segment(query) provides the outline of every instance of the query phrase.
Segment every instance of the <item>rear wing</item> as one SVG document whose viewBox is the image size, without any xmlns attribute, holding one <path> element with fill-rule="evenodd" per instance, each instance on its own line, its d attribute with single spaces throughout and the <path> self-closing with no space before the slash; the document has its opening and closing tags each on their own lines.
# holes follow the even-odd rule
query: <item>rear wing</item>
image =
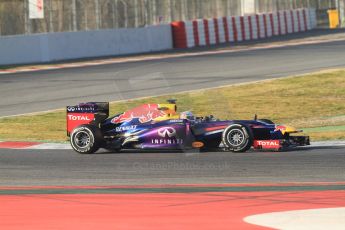
<svg viewBox="0 0 345 230">
<path fill-rule="evenodd" d="M 66 117 L 67 131 L 67 135 L 68 137 L 75 127 L 85 124 L 92 124 L 98 126 L 98 124 L 108 118 L 109 114 L 109 102 L 89 102 L 85 103 L 81 103 L 77 105 L 73 106 L 67 106 L 66 109 Z"/>
</svg>

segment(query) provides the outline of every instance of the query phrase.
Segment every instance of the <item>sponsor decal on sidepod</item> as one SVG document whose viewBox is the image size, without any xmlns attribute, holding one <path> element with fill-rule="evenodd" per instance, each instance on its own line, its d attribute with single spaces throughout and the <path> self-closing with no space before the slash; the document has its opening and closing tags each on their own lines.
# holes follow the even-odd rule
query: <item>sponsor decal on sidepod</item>
<svg viewBox="0 0 345 230">
<path fill-rule="evenodd" d="M 158 128 L 157 134 L 162 138 L 151 139 L 151 144 L 158 144 L 156 145 L 163 144 L 172 144 L 174 145 L 179 144 L 183 144 L 183 139 L 177 138 L 177 134 L 176 130 L 172 127 L 163 127 L 159 129 Z"/>
<path fill-rule="evenodd" d="M 137 125 L 129 125 L 131 126 L 116 127 L 116 132 L 120 132 L 125 131 L 133 130 L 137 128 Z"/>
<path fill-rule="evenodd" d="M 159 129 L 158 130 L 158 135 L 164 138 L 167 137 L 175 137 L 176 135 L 176 130 L 172 127 L 164 127 Z"/>
</svg>

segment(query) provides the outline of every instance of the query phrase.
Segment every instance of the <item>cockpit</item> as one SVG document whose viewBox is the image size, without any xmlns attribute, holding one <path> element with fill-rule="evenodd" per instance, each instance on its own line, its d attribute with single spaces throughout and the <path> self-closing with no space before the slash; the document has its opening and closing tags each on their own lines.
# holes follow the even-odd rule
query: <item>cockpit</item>
<svg viewBox="0 0 345 230">
<path fill-rule="evenodd" d="M 193 121 L 195 120 L 195 118 L 194 114 L 190 111 L 183 111 L 185 112 L 181 112 L 180 115 L 180 119 L 185 119 Z"/>
</svg>

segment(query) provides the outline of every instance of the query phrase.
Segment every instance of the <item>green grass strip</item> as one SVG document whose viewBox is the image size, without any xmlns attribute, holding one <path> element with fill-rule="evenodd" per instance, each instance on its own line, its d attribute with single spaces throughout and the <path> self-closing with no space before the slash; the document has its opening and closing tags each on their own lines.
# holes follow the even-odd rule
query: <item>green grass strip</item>
<svg viewBox="0 0 345 230">
<path fill-rule="evenodd" d="M 117 114 L 144 103 L 165 103 L 167 99 L 176 98 L 177 102 L 178 112 L 190 110 L 197 116 L 213 115 L 218 118 L 234 120 L 241 119 L 253 119 L 255 113 L 260 118 L 267 118 L 279 124 L 285 124 L 299 128 L 306 127 L 305 131 L 310 135 L 312 141 L 321 140 L 338 140 L 345 139 L 345 133 L 343 128 L 345 124 L 345 70 L 338 70 L 311 74 L 302 76 L 278 79 L 240 85 L 221 87 L 153 97 L 112 103 L 110 114 Z M 38 115 L 4 118 L 0 119 L 0 140 L 20 140 L 24 141 L 49 140 L 56 142 L 66 142 L 66 114 L 64 110 Z"/>
<path fill-rule="evenodd" d="M 323 127 L 321 127 L 307 128 L 302 129 L 306 132 L 324 132 L 341 131 L 345 131 L 345 126 L 327 126 Z"/>
</svg>

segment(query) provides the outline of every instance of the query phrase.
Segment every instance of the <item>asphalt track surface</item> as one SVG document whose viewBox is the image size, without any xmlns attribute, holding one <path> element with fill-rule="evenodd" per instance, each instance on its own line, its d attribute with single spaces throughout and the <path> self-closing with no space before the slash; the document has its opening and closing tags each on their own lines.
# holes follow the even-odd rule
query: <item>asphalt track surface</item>
<svg viewBox="0 0 345 230">
<path fill-rule="evenodd" d="M 199 153 L 195 152 L 167 153 L 130 153 L 113 153 L 101 152 L 91 155 L 80 155 L 71 150 L 12 150 L 0 149 L 0 186 L 54 186 L 59 185 L 63 186 L 70 185 L 120 185 L 185 184 L 211 184 L 234 183 L 277 183 L 300 182 L 345 182 L 345 146 L 336 147 L 310 147 L 288 152 L 254 152 L 240 153 L 218 152 Z"/>
<path fill-rule="evenodd" d="M 4 116 L 62 108 L 67 105 L 90 101 L 110 101 L 169 93 L 202 88 L 254 81 L 310 72 L 322 69 L 345 66 L 345 40 L 320 44 L 300 45 L 286 47 L 265 49 L 189 57 L 170 58 L 166 59 L 113 64 L 86 67 L 23 73 L 5 74 L 0 76 L 0 116 Z"/>
<path fill-rule="evenodd" d="M 195 152 L 177 153 L 110 153 L 102 152 L 91 155 L 80 155 L 70 150 L 24 150 L 0 149 L 0 226 L 5 229 L 67 229 L 114 229 L 114 225 L 120 229 L 180 229 L 229 229 L 264 229 L 260 227 L 244 223 L 243 218 L 252 214 L 287 210 L 338 207 L 344 206 L 345 156 L 345 146 L 326 147 L 309 147 L 283 153 L 267 152 L 230 153 L 224 152 L 199 153 Z M 304 73 L 331 67 L 343 67 L 345 63 L 345 41 L 312 45 L 307 45 L 195 57 L 173 58 L 156 61 L 146 61 L 131 63 L 5 75 L 0 76 L 0 116 L 11 115 L 59 108 L 69 104 L 84 101 L 108 101 L 209 87 L 235 83 L 246 82 Z M 133 188 L 126 190 L 119 188 L 94 190 L 89 188 L 67 190 L 69 186 L 147 185 L 152 187 L 146 191 Z M 243 185 L 239 191 L 236 187 L 217 188 L 216 184 L 227 184 L 230 183 L 255 183 L 257 187 Z M 278 184 L 289 183 L 296 184 L 278 188 L 273 185 L 263 188 L 259 186 L 268 183 Z M 155 190 L 154 185 L 162 186 L 168 184 L 177 186 L 177 187 Z M 179 184 L 194 184 L 202 187 L 177 188 Z M 339 185 L 321 185 L 317 182 L 339 182 Z M 299 182 L 312 182 L 313 186 L 299 186 Z M 25 190 L 22 186 L 34 186 Z M 41 189 L 35 186 L 49 186 Z M 60 190 L 54 186 L 63 186 Z"/>
</svg>

